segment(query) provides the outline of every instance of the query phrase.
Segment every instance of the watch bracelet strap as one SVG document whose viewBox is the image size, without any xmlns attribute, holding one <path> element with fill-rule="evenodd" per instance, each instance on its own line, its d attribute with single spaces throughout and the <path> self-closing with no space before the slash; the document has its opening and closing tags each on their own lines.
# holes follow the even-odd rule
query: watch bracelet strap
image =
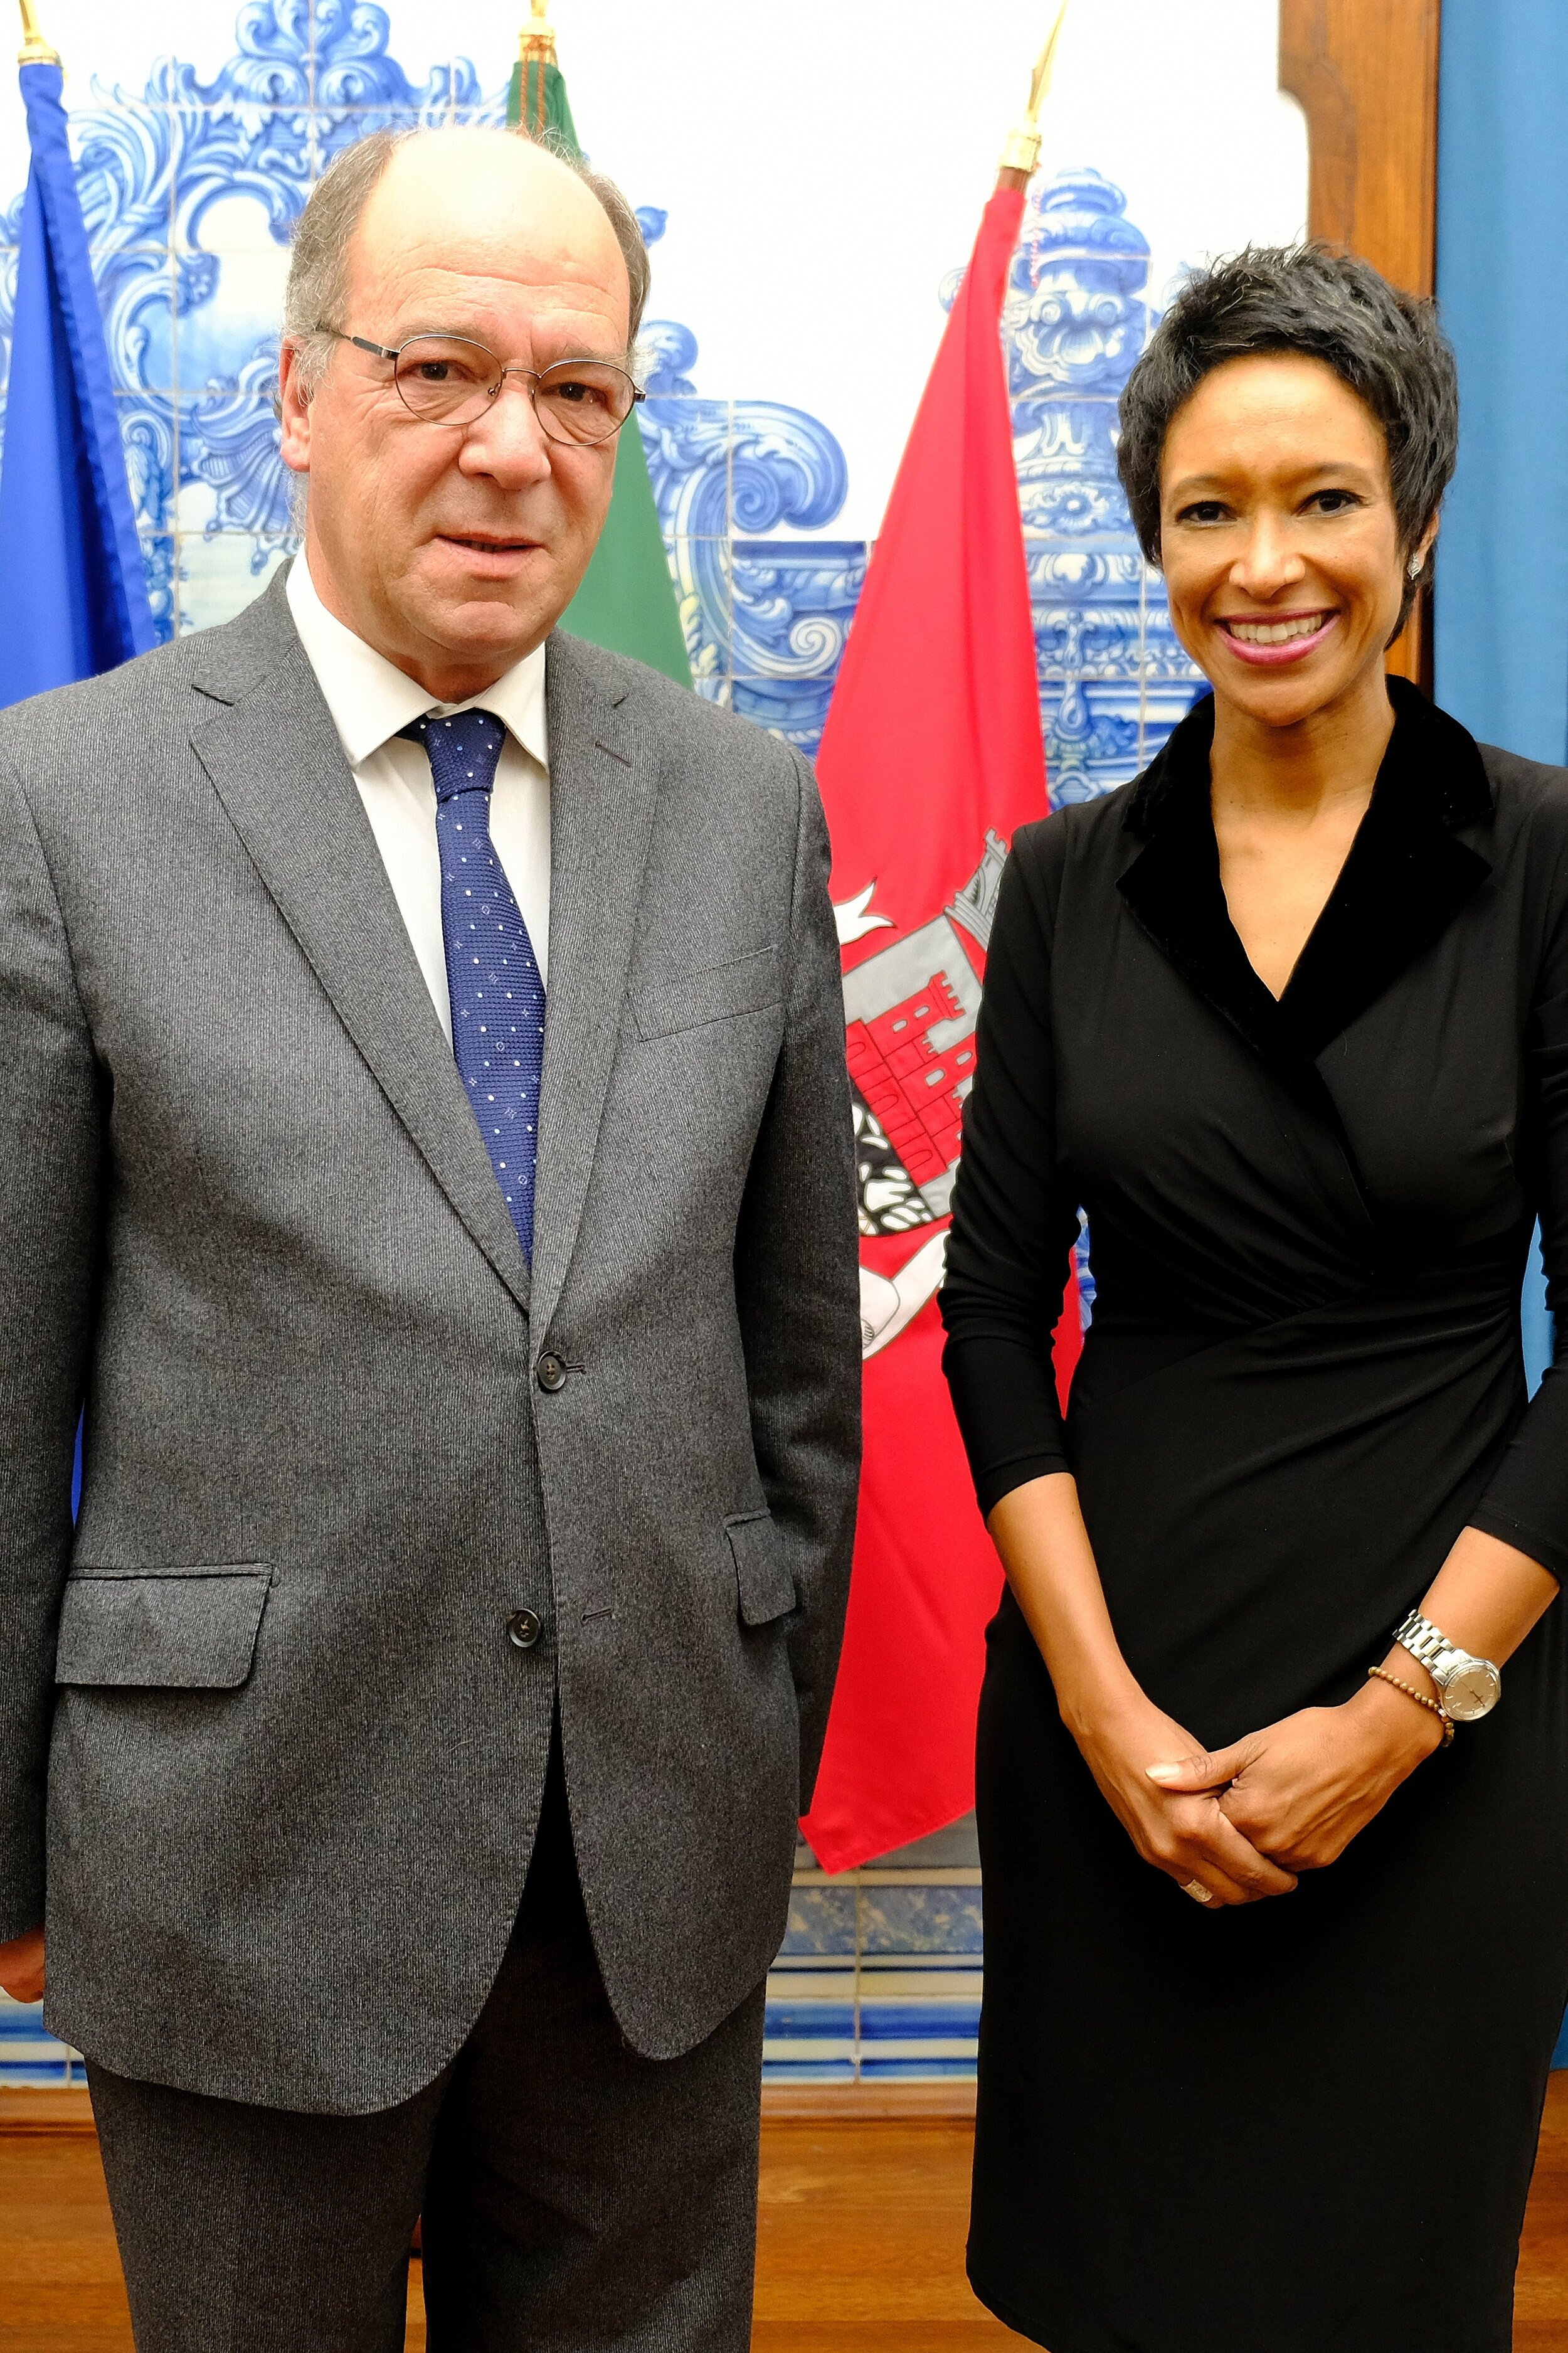
<svg viewBox="0 0 1568 2353">
<path fill-rule="evenodd" d="M 1417 1608 L 1411 1610 L 1394 1634 L 1393 1641 L 1431 1672 L 1436 1661 L 1448 1657 L 1458 1662 L 1469 1656 L 1433 1625 Z"/>
</svg>

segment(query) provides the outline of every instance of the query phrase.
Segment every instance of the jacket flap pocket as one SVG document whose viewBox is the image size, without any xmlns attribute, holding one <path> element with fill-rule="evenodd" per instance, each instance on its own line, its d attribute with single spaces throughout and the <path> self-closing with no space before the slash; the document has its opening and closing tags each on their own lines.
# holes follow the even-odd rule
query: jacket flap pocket
<svg viewBox="0 0 1568 2353">
<path fill-rule="evenodd" d="M 780 1002 L 779 955 L 776 946 L 769 945 L 739 960 L 695 972 L 653 977 L 635 989 L 632 1009 L 639 1036 L 646 1040 L 677 1030 L 763 1009 Z"/>
<path fill-rule="evenodd" d="M 271 1576 L 266 1566 L 249 1565 L 153 1570 L 87 1567 L 74 1572 L 65 1587 L 58 1629 L 55 1681 L 59 1684 L 212 1688 L 236 1688 L 247 1677 Z"/>
<path fill-rule="evenodd" d="M 794 1579 L 783 1557 L 776 1530 L 770 1514 L 765 1511 L 727 1519 L 724 1525 L 735 1565 L 741 1620 L 751 1627 L 765 1624 L 795 1610 L 798 1603 Z"/>
</svg>

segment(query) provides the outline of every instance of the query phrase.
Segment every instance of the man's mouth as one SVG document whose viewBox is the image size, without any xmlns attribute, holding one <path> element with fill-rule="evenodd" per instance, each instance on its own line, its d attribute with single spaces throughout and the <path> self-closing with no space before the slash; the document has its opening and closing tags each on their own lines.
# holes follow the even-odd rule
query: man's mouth
<svg viewBox="0 0 1568 2353">
<path fill-rule="evenodd" d="M 524 538 L 504 538 L 487 535 L 470 535 L 453 533 L 440 534 L 447 542 L 482 554 L 497 555 L 527 553 L 539 543 Z"/>
</svg>

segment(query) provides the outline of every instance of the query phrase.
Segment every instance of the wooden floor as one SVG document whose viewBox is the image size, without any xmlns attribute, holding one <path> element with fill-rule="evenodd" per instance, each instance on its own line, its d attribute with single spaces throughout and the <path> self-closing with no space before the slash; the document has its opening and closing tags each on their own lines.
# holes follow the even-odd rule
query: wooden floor
<svg viewBox="0 0 1568 2353">
<path fill-rule="evenodd" d="M 942 2118 L 823 2122 L 771 2118 L 764 2128 L 755 2353 L 974 2353 L 1024 2343 L 974 2304 L 962 2275 L 971 2130 L 960 2120 Z M 132 2353 L 95 2140 L 87 2133 L 0 2133 L 0 2353 Z M 1519 2282 L 1515 2353 L 1568 2353 L 1568 2072 L 1553 2079 L 1525 2235 Z M 409 2353 L 426 2345 L 416 2270 L 410 2298 Z"/>
</svg>

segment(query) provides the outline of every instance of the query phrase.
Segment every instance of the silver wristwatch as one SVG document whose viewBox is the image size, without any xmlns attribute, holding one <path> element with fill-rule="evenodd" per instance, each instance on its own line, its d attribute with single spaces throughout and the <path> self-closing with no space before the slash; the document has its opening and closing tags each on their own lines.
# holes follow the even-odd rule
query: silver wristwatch
<svg viewBox="0 0 1568 2353">
<path fill-rule="evenodd" d="M 1393 1640 L 1425 1667 L 1438 1688 L 1444 1714 L 1458 1723 L 1472 1722 L 1488 1715 L 1500 1698 L 1500 1672 L 1491 1661 L 1473 1655 L 1455 1645 L 1416 1609 L 1413 1608 L 1405 1621 L 1395 1630 Z"/>
</svg>

